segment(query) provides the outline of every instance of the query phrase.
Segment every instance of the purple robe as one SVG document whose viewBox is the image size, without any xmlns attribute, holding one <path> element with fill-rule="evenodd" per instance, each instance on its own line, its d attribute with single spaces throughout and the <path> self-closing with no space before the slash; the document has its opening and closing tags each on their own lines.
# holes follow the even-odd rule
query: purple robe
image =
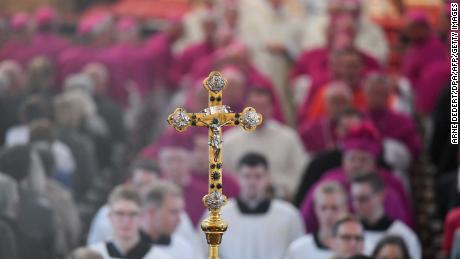
<svg viewBox="0 0 460 259">
<path fill-rule="evenodd" d="M 321 86 L 332 80 L 333 75 L 331 73 L 330 54 L 332 50 L 325 48 L 320 48 L 302 53 L 291 71 L 289 76 L 291 80 L 292 80 L 299 76 L 304 75 L 308 75 L 311 79 L 314 86 Z M 364 53 L 360 52 L 363 61 L 364 67 L 361 73 L 364 75 L 370 72 L 375 71 L 381 70 L 381 67 L 376 59 Z M 311 89 L 315 91 L 318 89 Z"/>
<path fill-rule="evenodd" d="M 384 170 L 379 170 L 378 173 L 384 182 L 385 184 L 385 191 L 384 204 L 385 212 L 390 218 L 399 219 L 412 227 L 413 219 L 412 209 L 407 195 L 401 182 L 390 173 Z M 350 182 L 342 168 L 337 168 L 326 173 L 309 191 L 306 197 L 302 203 L 300 209 L 303 218 L 308 232 L 315 233 L 318 229 L 318 224 L 315 212 L 314 210 L 313 195 L 316 188 L 321 182 L 330 181 L 337 181 L 344 187 L 348 194 L 349 206 L 351 212 L 352 210 L 350 191 Z"/>
<path fill-rule="evenodd" d="M 185 210 L 192 222 L 194 226 L 198 226 L 203 215 L 206 209 L 201 199 L 208 193 L 208 184 L 201 181 L 193 177 L 191 177 L 190 183 L 183 187 L 183 192 L 185 200 Z"/>
<path fill-rule="evenodd" d="M 37 50 L 31 42 L 26 41 L 8 40 L 3 46 L 0 50 L 0 61 L 9 59 L 13 60 L 17 62 L 25 69 L 30 60 L 37 55 Z"/>
<path fill-rule="evenodd" d="M 248 87 L 259 87 L 269 90 L 273 99 L 273 117 L 282 123 L 286 121 L 280 101 L 272 82 L 259 71 L 257 69 L 253 64 L 249 63 L 250 64 L 245 64 L 243 69 L 239 64 L 234 64 L 242 70 L 246 79 L 246 83 Z M 228 63 L 220 64 L 218 55 L 214 53 L 207 56 L 203 57 L 196 61 L 192 70 L 191 73 L 192 80 L 201 80 L 209 75 L 209 72 L 213 70 L 220 70 L 221 66 L 232 65 Z M 242 98 L 240 103 L 235 105 L 231 106 L 232 110 L 237 111 L 241 111 L 245 105 L 245 100 L 246 99 Z M 187 98 L 187 102 L 190 103 L 194 101 L 189 99 L 194 97 L 195 95 L 189 94 Z M 219 63 L 219 67 L 215 66 Z"/>
<path fill-rule="evenodd" d="M 199 43 L 192 45 L 188 47 L 182 51 L 177 58 L 174 71 L 177 76 L 182 76 L 190 74 L 194 69 L 194 67 L 199 60 L 210 57 L 214 52 L 216 50 L 215 46 L 210 42 L 204 41 Z"/>
<path fill-rule="evenodd" d="M 330 150 L 335 148 L 337 143 L 337 137 L 335 131 L 335 123 L 332 123 L 331 120 L 326 117 L 323 117 L 318 119 L 312 120 L 313 121 L 308 120 L 299 127 L 299 134 L 306 150 L 310 153 L 318 153 L 326 150 Z"/>
<path fill-rule="evenodd" d="M 152 73 L 153 78 L 154 86 L 177 87 L 179 80 L 180 79 L 176 78 L 173 70 L 175 66 L 175 62 L 172 47 L 173 43 L 166 33 L 160 32 L 148 40 L 144 45 L 144 55 L 148 58 L 148 62 L 149 72 Z"/>
<path fill-rule="evenodd" d="M 422 141 L 418 131 L 414 120 L 405 114 L 399 113 L 389 109 L 385 109 L 380 111 L 369 111 L 365 114 L 373 123 L 382 135 L 383 137 L 392 138 L 401 142 L 407 147 L 411 154 L 413 159 L 417 159 L 421 151 L 422 147 Z"/>
<path fill-rule="evenodd" d="M 94 59 L 94 55 L 96 54 L 94 49 L 89 46 L 85 45 L 77 45 L 70 47 L 61 52 L 58 58 L 57 64 L 58 80 L 58 88 L 61 88 L 64 81 L 66 77 L 70 75 L 75 73 L 79 73 L 83 67 Z"/>
<path fill-rule="evenodd" d="M 446 58 L 441 59 L 433 62 L 425 67 L 420 78 L 417 88 L 415 102 L 416 110 L 421 113 L 426 114 L 431 114 L 438 100 L 440 93 L 445 85 L 449 82 L 450 78 L 450 60 Z"/>
<path fill-rule="evenodd" d="M 125 43 L 120 43 L 100 50 L 94 58 L 94 60 L 105 65 L 110 73 L 108 94 L 119 104 L 126 107 L 128 100 L 127 86 L 130 81 L 134 82 L 141 96 L 147 95 L 151 88 L 151 75 L 150 71 L 151 67 L 149 66 L 148 59 L 145 55 L 141 47 L 135 44 Z"/>
<path fill-rule="evenodd" d="M 417 43 L 412 44 L 407 51 L 403 59 L 403 72 L 405 76 L 409 78 L 413 88 L 418 92 L 418 89 L 421 83 L 421 78 L 423 74 L 425 68 L 433 62 L 447 57 L 447 48 L 436 35 L 430 35 L 425 41 Z"/>
<path fill-rule="evenodd" d="M 68 40 L 58 36 L 52 33 L 46 32 L 38 32 L 34 37 L 32 41 L 34 46 L 37 50 L 37 54 L 43 55 L 51 59 L 52 63 L 56 63 L 60 53 L 71 46 L 71 44 Z"/>
<path fill-rule="evenodd" d="M 301 124 L 305 119 L 306 113 L 314 97 L 327 83 L 335 79 L 331 71 L 330 56 L 331 50 L 327 48 L 320 48 L 304 52 L 295 63 L 292 70 L 290 72 L 289 78 L 292 83 L 298 76 L 307 75 L 311 78 L 311 87 L 308 94 L 297 112 L 298 120 Z M 363 62 L 363 68 L 361 71 L 362 77 L 363 77 L 370 72 L 381 70 L 381 67 L 376 59 L 364 53 L 360 52 Z"/>
</svg>

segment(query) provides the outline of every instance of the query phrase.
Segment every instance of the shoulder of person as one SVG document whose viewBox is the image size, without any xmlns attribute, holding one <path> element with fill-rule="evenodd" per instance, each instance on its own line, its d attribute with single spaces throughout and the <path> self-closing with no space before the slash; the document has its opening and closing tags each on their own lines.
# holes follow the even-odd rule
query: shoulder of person
<svg viewBox="0 0 460 259">
<path fill-rule="evenodd" d="M 273 209 L 281 211 L 284 213 L 290 213 L 285 215 L 296 215 L 299 213 L 295 206 L 288 202 L 280 199 L 273 199 L 272 202 Z"/>
<path fill-rule="evenodd" d="M 179 235 L 175 234 L 172 237 L 172 243 L 176 245 L 178 247 L 188 252 L 189 252 L 193 251 L 193 247 L 192 243 L 183 237 Z"/>
<path fill-rule="evenodd" d="M 106 247 L 106 243 L 104 242 L 100 242 L 98 243 L 92 244 L 88 246 L 88 248 L 93 250 L 101 254 L 102 255 L 106 254 L 107 250 Z"/>
<path fill-rule="evenodd" d="M 159 247 L 153 246 L 152 246 L 149 252 L 144 257 L 144 259 L 174 259 Z"/>
<path fill-rule="evenodd" d="M 268 122 L 270 128 L 276 130 L 278 134 L 284 137 L 289 138 L 297 138 L 298 134 L 294 129 L 287 125 L 273 119 Z"/>
<path fill-rule="evenodd" d="M 310 247 L 313 241 L 313 236 L 312 234 L 308 234 L 300 237 L 292 242 L 289 247 L 289 251 L 294 252 L 300 250 L 305 250 L 305 248 L 312 248 Z"/>
<path fill-rule="evenodd" d="M 403 222 L 399 220 L 395 220 L 388 230 L 389 233 L 393 233 L 398 234 L 398 233 L 403 234 L 412 238 L 418 239 L 415 233 L 408 225 Z"/>
</svg>

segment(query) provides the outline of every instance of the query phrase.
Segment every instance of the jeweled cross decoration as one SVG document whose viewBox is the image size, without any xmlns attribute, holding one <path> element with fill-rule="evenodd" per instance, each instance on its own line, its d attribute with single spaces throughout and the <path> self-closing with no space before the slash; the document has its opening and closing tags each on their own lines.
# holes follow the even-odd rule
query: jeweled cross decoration
<svg viewBox="0 0 460 259">
<path fill-rule="evenodd" d="M 214 71 L 204 80 L 203 84 L 209 95 L 208 103 L 209 107 L 198 113 L 188 113 L 182 108 L 177 108 L 168 118 L 168 123 L 180 132 L 184 131 L 188 126 L 203 126 L 208 127 L 209 145 L 209 193 L 203 197 L 203 202 L 210 212 L 210 216 L 201 223 L 201 229 L 205 232 L 209 250 L 209 259 L 219 259 L 218 251 L 222 238 L 223 233 L 226 231 L 228 224 L 221 219 L 220 214 L 221 208 L 225 205 L 227 198 L 222 193 L 222 126 L 241 126 L 244 130 L 251 131 L 255 130 L 262 122 L 262 116 L 254 108 L 250 107 L 245 108 L 241 113 L 233 113 L 228 106 L 222 105 L 222 93 L 226 86 L 227 82 L 220 73 Z"/>
</svg>

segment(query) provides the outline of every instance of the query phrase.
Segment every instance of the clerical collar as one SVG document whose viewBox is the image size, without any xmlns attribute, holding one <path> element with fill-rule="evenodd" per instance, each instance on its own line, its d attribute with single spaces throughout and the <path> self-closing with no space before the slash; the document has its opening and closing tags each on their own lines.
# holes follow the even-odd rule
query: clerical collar
<svg viewBox="0 0 460 259">
<path fill-rule="evenodd" d="M 363 223 L 362 221 L 365 230 L 372 231 L 385 231 L 389 228 L 390 228 L 394 221 L 394 220 L 386 216 L 383 216 L 382 218 L 378 220 L 375 224 L 370 225 L 367 221 L 363 220 Z"/>
<path fill-rule="evenodd" d="M 252 208 L 248 206 L 239 198 L 236 199 L 238 207 L 241 213 L 246 214 L 264 214 L 268 212 L 270 208 L 271 201 L 268 199 L 265 200 L 259 203 L 258 205 L 253 208 Z"/>
<path fill-rule="evenodd" d="M 107 242 L 106 244 L 106 248 L 108 253 L 111 258 L 117 258 L 138 259 L 143 259 L 145 255 L 149 252 L 151 248 L 151 244 L 141 239 L 140 238 L 139 242 L 124 255 L 121 253 L 113 242 Z"/>
<path fill-rule="evenodd" d="M 172 240 L 171 236 L 167 235 L 160 235 L 159 238 L 155 239 L 152 239 L 148 234 L 143 231 L 141 231 L 140 233 L 142 241 L 152 244 L 159 245 L 168 246 L 171 244 Z"/>
<path fill-rule="evenodd" d="M 324 244 L 323 244 L 319 237 L 319 232 L 315 233 L 314 232 L 313 236 L 315 244 L 319 249 L 324 250 L 331 250 Z"/>
</svg>

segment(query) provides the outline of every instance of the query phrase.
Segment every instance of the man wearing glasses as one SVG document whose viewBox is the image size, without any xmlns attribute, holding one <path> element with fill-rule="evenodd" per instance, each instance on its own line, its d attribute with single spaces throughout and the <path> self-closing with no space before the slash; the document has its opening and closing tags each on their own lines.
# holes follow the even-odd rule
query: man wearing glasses
<svg viewBox="0 0 460 259">
<path fill-rule="evenodd" d="M 385 185 L 382 179 L 376 174 L 372 173 L 357 177 L 352 180 L 351 193 L 353 207 L 356 213 L 361 220 L 365 231 L 366 240 L 368 240 L 375 244 L 386 235 L 396 235 L 401 237 L 405 241 L 412 259 L 421 259 L 421 248 L 420 243 L 414 231 L 401 221 L 392 219 L 387 215 L 385 214 L 384 205 L 384 201 Z"/>
<path fill-rule="evenodd" d="M 133 259 L 172 259 L 156 248 L 152 247 L 151 243 L 142 240 L 139 232 L 141 220 L 139 215 L 141 210 L 141 199 L 136 191 L 130 187 L 126 186 L 117 186 L 111 193 L 109 197 L 109 219 L 112 225 L 114 231 L 114 235 L 111 241 L 96 244 L 91 246 L 92 249 L 100 253 L 104 259 L 126 258 Z"/>
<path fill-rule="evenodd" d="M 356 218 L 352 216 L 347 216 L 337 221 L 332 230 L 333 238 L 331 244 L 334 255 L 331 259 L 345 259 L 354 256 L 363 254 L 364 250 L 364 229 L 360 221 Z"/>
</svg>

